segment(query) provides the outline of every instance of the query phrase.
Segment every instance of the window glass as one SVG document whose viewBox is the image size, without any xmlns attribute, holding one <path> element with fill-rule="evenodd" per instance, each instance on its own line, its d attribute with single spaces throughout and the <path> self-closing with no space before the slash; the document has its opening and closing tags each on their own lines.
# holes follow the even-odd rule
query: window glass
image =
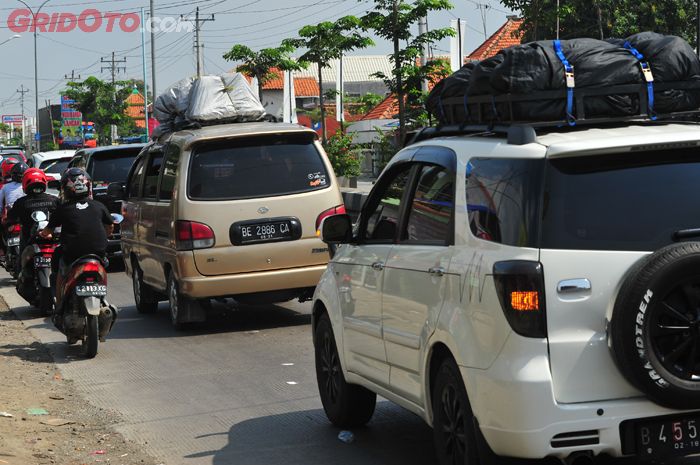
<svg viewBox="0 0 700 465">
<path fill-rule="evenodd" d="M 108 184 L 114 182 L 125 182 L 134 161 L 142 149 L 138 148 L 118 149 L 102 151 L 93 154 L 90 161 L 90 165 L 87 170 L 95 184 Z"/>
<path fill-rule="evenodd" d="M 143 190 L 143 197 L 152 199 L 156 198 L 158 182 L 163 156 L 162 148 L 156 148 L 158 149 L 151 150 L 148 163 L 146 166 L 145 174 L 145 178 Z"/>
<path fill-rule="evenodd" d="M 454 174 L 442 167 L 433 165 L 426 165 L 421 169 L 417 186 L 413 196 L 406 231 L 401 239 L 410 242 L 416 242 L 424 244 L 449 245 L 452 241 L 452 220 L 454 208 Z"/>
<path fill-rule="evenodd" d="M 75 167 L 85 169 L 86 165 L 86 156 L 84 153 L 80 154 L 70 162 L 70 167 Z"/>
<path fill-rule="evenodd" d="M 133 172 L 127 188 L 127 196 L 130 198 L 135 198 L 139 197 L 140 192 L 139 191 L 140 186 L 143 179 L 144 171 L 144 165 L 146 157 L 141 158 Z"/>
<path fill-rule="evenodd" d="M 176 181 L 180 152 L 180 148 L 176 145 L 172 144 L 167 147 L 166 155 L 163 167 L 163 173 L 160 186 L 160 191 L 158 196 L 159 200 L 171 200 Z"/>
<path fill-rule="evenodd" d="M 542 190 L 541 186 L 544 160 L 508 159 L 495 159 L 475 158 L 470 161 L 467 168 L 466 181 L 467 210 L 471 232 L 478 238 L 513 246 L 538 247 L 538 214 Z"/>
<path fill-rule="evenodd" d="M 391 242 L 394 240 L 399 223 L 399 218 L 403 193 L 407 187 L 409 182 L 412 165 L 407 164 L 393 174 L 390 174 L 393 178 L 381 193 L 378 192 L 379 197 L 374 197 L 379 199 L 368 218 L 365 232 L 362 238 L 368 241 Z"/>
<path fill-rule="evenodd" d="M 71 158 L 64 158 L 66 159 L 49 160 L 42 162 L 40 168 L 46 173 L 58 174 L 62 174 L 66 169 Z"/>
<path fill-rule="evenodd" d="M 542 248 L 589 250 L 652 251 L 672 243 L 675 231 L 700 228 L 700 204 L 697 200 L 700 175 L 700 153 L 697 148 L 681 148 L 672 150 L 634 151 L 619 154 L 553 159 L 548 161 L 546 172 L 545 208 L 543 212 Z"/>
<path fill-rule="evenodd" d="M 277 196 L 323 189 L 329 187 L 329 180 L 321 155 L 316 148 L 312 137 L 306 134 L 296 135 L 283 135 L 271 134 L 263 137 L 240 138 L 222 142 L 201 144 L 194 149 L 189 172 L 188 191 L 190 198 L 198 200 L 225 200 Z"/>
</svg>

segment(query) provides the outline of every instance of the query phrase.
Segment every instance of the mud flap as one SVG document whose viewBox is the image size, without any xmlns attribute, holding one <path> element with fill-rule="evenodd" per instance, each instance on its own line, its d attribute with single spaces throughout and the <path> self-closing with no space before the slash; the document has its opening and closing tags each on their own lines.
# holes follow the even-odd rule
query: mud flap
<svg viewBox="0 0 700 465">
<path fill-rule="evenodd" d="M 102 305 L 102 300 L 98 297 L 94 297 L 84 297 L 82 298 L 85 311 L 90 315 L 99 316 Z"/>
<path fill-rule="evenodd" d="M 42 288 L 49 288 L 51 287 L 50 278 L 50 269 L 46 268 L 42 268 L 37 271 L 38 279 L 39 283 Z"/>
</svg>

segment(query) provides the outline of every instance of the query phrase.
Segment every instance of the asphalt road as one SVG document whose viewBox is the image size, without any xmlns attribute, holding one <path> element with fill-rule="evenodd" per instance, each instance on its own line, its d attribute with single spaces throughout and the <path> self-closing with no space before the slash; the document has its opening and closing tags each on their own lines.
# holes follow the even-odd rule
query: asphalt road
<svg viewBox="0 0 700 465">
<path fill-rule="evenodd" d="M 81 360 L 79 345 L 68 347 L 62 335 L 14 292 L 13 285 L 3 271 L 0 275 L 0 293 L 35 335 L 49 347 L 65 379 L 73 380 L 78 390 L 96 406 L 118 411 L 124 419 L 115 427 L 129 439 L 141 444 L 169 465 L 278 465 L 346 465 L 427 465 L 435 463 L 431 431 L 419 418 L 387 401 L 380 401 L 372 421 L 364 428 L 354 430 L 355 440 L 349 445 L 337 439 L 339 431 L 328 422 L 322 409 L 316 386 L 310 328 L 310 304 L 291 303 L 278 306 L 240 307 L 216 304 L 208 322 L 188 332 L 177 332 L 170 325 L 167 304 L 163 302 L 155 315 L 139 315 L 134 308 L 130 279 L 122 272 L 110 273 L 108 300 L 122 309 L 118 320 L 106 343 L 101 344 L 98 356 L 92 360 Z M 503 461 L 498 464 L 551 464 L 544 461 Z M 598 462 L 621 464 L 630 462 L 602 460 Z"/>
</svg>

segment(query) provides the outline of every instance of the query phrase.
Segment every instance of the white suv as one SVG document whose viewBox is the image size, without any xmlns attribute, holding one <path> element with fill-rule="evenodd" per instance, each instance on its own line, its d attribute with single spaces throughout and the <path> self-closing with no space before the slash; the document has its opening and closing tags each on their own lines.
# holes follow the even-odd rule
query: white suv
<svg viewBox="0 0 700 465">
<path fill-rule="evenodd" d="M 361 426 L 372 417 L 377 393 L 418 414 L 433 426 L 436 450 L 441 464 L 476 464 L 490 454 L 527 458 L 557 457 L 571 463 L 588 463 L 594 455 L 631 456 L 653 460 L 700 452 L 700 408 L 700 241 L 700 192 L 700 125 L 639 122 L 595 127 L 534 129 L 527 126 L 433 130 L 393 157 L 368 197 L 354 231 L 346 215 L 327 217 L 322 226 L 323 240 L 338 247 L 314 295 L 313 325 L 318 385 L 327 416 L 337 427 Z"/>
</svg>

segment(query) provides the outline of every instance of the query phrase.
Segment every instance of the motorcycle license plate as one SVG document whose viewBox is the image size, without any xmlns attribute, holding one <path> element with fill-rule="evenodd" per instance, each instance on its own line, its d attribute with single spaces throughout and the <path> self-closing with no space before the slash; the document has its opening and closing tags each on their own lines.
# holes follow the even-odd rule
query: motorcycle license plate
<svg viewBox="0 0 700 465">
<path fill-rule="evenodd" d="M 636 427 L 637 448 L 639 456 L 649 458 L 669 458 L 675 456 L 683 456 L 700 452 L 700 415 L 675 418 L 666 418 L 656 421 L 652 420 L 638 423 Z"/>
<path fill-rule="evenodd" d="M 50 268 L 52 259 L 51 257 L 47 257 L 36 256 L 34 259 L 35 268 Z"/>
<path fill-rule="evenodd" d="M 75 289 L 76 295 L 81 297 L 86 296 L 107 296 L 107 285 L 97 285 L 79 284 L 81 285 L 76 285 Z"/>
<path fill-rule="evenodd" d="M 8 239 L 7 244 L 9 246 L 18 246 L 20 243 L 20 238 L 18 237 L 12 237 Z"/>
</svg>

